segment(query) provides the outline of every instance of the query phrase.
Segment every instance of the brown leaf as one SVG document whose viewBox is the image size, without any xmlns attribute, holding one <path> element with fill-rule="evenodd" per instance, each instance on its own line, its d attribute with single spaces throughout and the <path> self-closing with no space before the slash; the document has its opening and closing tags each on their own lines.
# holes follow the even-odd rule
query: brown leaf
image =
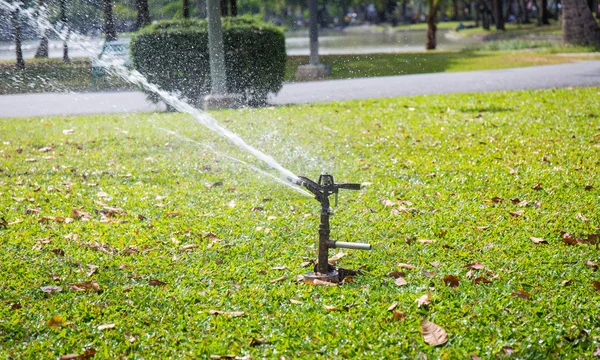
<svg viewBox="0 0 600 360">
<path fill-rule="evenodd" d="M 421 297 L 416 300 L 418 308 L 419 307 L 429 305 L 431 302 L 429 293 L 422 295 Z"/>
<path fill-rule="evenodd" d="M 299 305 L 303 304 L 303 302 L 298 300 L 292 299 L 290 299 L 290 303 Z"/>
<path fill-rule="evenodd" d="M 165 216 L 170 217 L 176 217 L 180 215 L 180 213 L 178 212 L 167 212 L 166 211 Z"/>
<path fill-rule="evenodd" d="M 484 265 L 478 262 L 476 262 L 474 263 L 465 265 L 465 268 L 477 270 L 480 270 L 484 268 Z"/>
<path fill-rule="evenodd" d="M 387 311 L 393 311 L 397 306 L 397 302 L 392 303 L 388 308 Z"/>
<path fill-rule="evenodd" d="M 127 248 L 121 251 L 126 254 L 134 254 L 140 251 L 136 245 L 132 245 Z"/>
<path fill-rule="evenodd" d="M 474 354 L 471 355 L 471 360 L 482 360 L 482 358 Z"/>
<path fill-rule="evenodd" d="M 548 241 L 545 240 L 541 238 L 531 237 L 530 236 L 530 240 L 535 244 L 548 244 Z"/>
<path fill-rule="evenodd" d="M 265 339 L 261 338 L 255 338 L 253 337 L 250 342 L 249 345 L 252 346 L 256 346 L 261 345 L 266 343 Z"/>
<path fill-rule="evenodd" d="M 441 264 L 437 261 L 433 261 L 435 262 L 430 262 L 430 265 L 434 267 L 437 267 Z"/>
<path fill-rule="evenodd" d="M 600 282 L 595 280 L 594 281 L 593 279 L 592 284 L 596 289 L 596 290 L 600 291 Z"/>
<path fill-rule="evenodd" d="M 12 310 L 16 310 L 22 308 L 22 306 L 20 302 L 15 302 L 17 303 L 13 303 L 10 308 Z"/>
<path fill-rule="evenodd" d="M 281 276 L 281 277 L 274 279 L 273 279 L 269 281 L 272 285 L 274 283 L 283 281 L 287 279 L 286 276 Z"/>
<path fill-rule="evenodd" d="M 89 218 L 91 218 L 90 214 L 79 210 L 76 208 L 72 208 L 71 214 L 71 218 L 72 217 L 76 219 Z"/>
<path fill-rule="evenodd" d="M 110 329 L 115 328 L 116 325 L 114 323 L 112 324 L 105 324 L 98 326 L 98 330 L 101 331 Z"/>
<path fill-rule="evenodd" d="M 312 282 L 313 285 L 322 286 L 337 286 L 337 284 L 335 283 L 330 282 L 317 279 L 314 279 Z"/>
<path fill-rule="evenodd" d="M 228 312 L 224 311 L 213 310 L 209 310 L 209 314 L 212 315 L 224 315 L 230 317 L 241 317 L 245 315 L 245 312 L 241 311 Z"/>
<path fill-rule="evenodd" d="M 563 280 L 561 283 L 562 286 L 570 285 L 572 283 L 572 279 L 567 279 L 569 280 Z"/>
<path fill-rule="evenodd" d="M 343 252 L 339 252 L 335 254 L 335 255 L 328 259 L 328 263 L 334 265 L 343 257 L 347 254 Z"/>
<path fill-rule="evenodd" d="M 324 308 L 329 311 L 338 311 L 339 309 L 338 307 L 334 306 L 324 305 Z"/>
<path fill-rule="evenodd" d="M 51 327 L 62 327 L 64 323 L 62 316 L 58 315 L 52 317 L 47 321 L 47 325 Z"/>
<path fill-rule="evenodd" d="M 51 250 L 55 255 L 60 256 L 64 256 L 65 254 L 64 250 L 56 248 Z"/>
<path fill-rule="evenodd" d="M 586 185 L 584 189 L 587 191 L 593 190 L 594 188 L 594 186 L 592 185 Z"/>
<path fill-rule="evenodd" d="M 306 261 L 304 262 L 303 262 L 299 265 L 302 267 L 308 267 L 314 264 L 314 261 Z"/>
<path fill-rule="evenodd" d="M 500 203 L 504 201 L 504 199 L 500 197 L 494 196 L 496 197 L 494 197 L 490 200 L 495 203 Z"/>
<path fill-rule="evenodd" d="M 598 269 L 598 265 L 595 263 L 589 260 L 587 261 L 586 261 L 585 265 L 593 269 L 594 271 Z"/>
<path fill-rule="evenodd" d="M 417 241 L 422 244 L 433 244 L 434 242 L 434 240 L 428 239 L 418 239 Z"/>
<path fill-rule="evenodd" d="M 432 278 L 435 274 L 435 272 L 431 272 L 427 270 L 423 270 L 422 273 L 427 277 Z"/>
<path fill-rule="evenodd" d="M 148 281 L 149 285 L 154 286 L 162 286 L 166 285 L 166 282 L 161 281 L 156 279 L 152 279 Z"/>
<path fill-rule="evenodd" d="M 443 277 L 443 280 L 446 285 L 450 287 L 454 287 L 459 286 L 460 282 L 460 279 L 457 277 L 453 275 L 447 275 Z"/>
<path fill-rule="evenodd" d="M 72 360 L 80 358 L 78 354 L 65 354 L 67 355 L 63 355 L 58 359 L 63 360 Z"/>
<path fill-rule="evenodd" d="M 50 285 L 52 286 L 45 286 L 41 287 L 41 289 L 43 292 L 51 294 L 51 293 L 58 292 L 62 291 L 62 288 L 58 286 L 54 286 Z"/>
<path fill-rule="evenodd" d="M 197 248 L 200 246 L 196 244 L 187 244 L 189 245 L 185 245 L 180 248 L 181 251 L 187 251 L 192 249 Z"/>
<path fill-rule="evenodd" d="M 479 231 L 482 231 L 487 229 L 491 227 L 489 226 L 479 226 L 475 228 Z"/>
<path fill-rule="evenodd" d="M 399 277 L 395 280 L 395 284 L 398 286 L 403 286 L 407 284 L 407 282 L 403 277 Z"/>
<path fill-rule="evenodd" d="M 509 212 L 510 215 L 514 217 L 518 217 L 523 216 L 524 212 L 524 210 L 516 210 L 518 211 Z"/>
<path fill-rule="evenodd" d="M 585 222 L 589 222 L 589 219 L 582 214 L 581 213 L 577 213 L 576 218 Z"/>
<path fill-rule="evenodd" d="M 387 276 L 395 278 L 404 277 L 406 276 L 406 274 L 405 272 L 397 271 L 392 271 L 387 273 Z"/>
<path fill-rule="evenodd" d="M 274 266 L 276 267 L 271 267 L 271 270 L 291 270 L 286 266 Z"/>
<path fill-rule="evenodd" d="M 492 281 L 484 277 L 478 277 L 471 282 L 476 285 L 482 283 L 492 283 Z"/>
<path fill-rule="evenodd" d="M 578 243 L 576 238 L 572 235 L 569 233 L 564 233 L 562 237 L 562 240 L 565 244 L 570 245 L 575 245 Z"/>
<path fill-rule="evenodd" d="M 537 184 L 533 186 L 532 187 L 533 190 L 540 190 L 542 189 L 542 185 L 538 183 L 539 184 Z"/>
<path fill-rule="evenodd" d="M 448 337 L 446 331 L 441 327 L 431 322 L 426 319 L 424 319 L 421 325 L 422 334 L 426 343 L 433 346 L 438 346 L 443 344 L 448 341 Z"/>
<path fill-rule="evenodd" d="M 101 290 L 99 285 L 96 281 L 92 281 L 90 282 L 82 282 L 74 284 L 70 284 L 69 286 L 72 291 L 81 291 L 90 290 L 95 291 L 97 292 Z"/>
<path fill-rule="evenodd" d="M 410 264 L 404 263 L 400 263 L 399 262 L 398 267 L 406 269 L 416 269 L 416 266 Z"/>
<path fill-rule="evenodd" d="M 505 355 L 510 355 L 514 353 L 514 349 L 511 347 L 507 347 L 503 348 L 503 351 Z"/>
<path fill-rule="evenodd" d="M 401 321 L 405 320 L 406 316 L 406 313 L 398 310 L 394 310 L 392 316 L 393 319 Z"/>
<path fill-rule="evenodd" d="M 385 199 L 383 200 L 381 200 L 381 201 L 384 206 L 391 207 L 396 205 L 397 204 L 396 201 Z"/>
<path fill-rule="evenodd" d="M 532 295 L 526 292 L 521 290 L 521 291 L 516 292 L 512 292 L 511 295 L 517 297 L 518 297 L 524 300 L 530 300 Z"/>
</svg>

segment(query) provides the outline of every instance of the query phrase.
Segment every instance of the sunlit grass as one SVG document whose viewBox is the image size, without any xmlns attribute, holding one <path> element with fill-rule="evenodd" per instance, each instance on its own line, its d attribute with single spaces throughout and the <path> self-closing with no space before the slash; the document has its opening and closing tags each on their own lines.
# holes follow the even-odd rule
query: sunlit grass
<svg viewBox="0 0 600 360">
<path fill-rule="evenodd" d="M 0 358 L 57 358 L 95 349 L 98 358 L 205 358 L 213 354 L 268 358 L 438 358 L 501 357 L 512 348 L 517 358 L 591 357 L 599 343 L 598 292 L 591 284 L 600 277 L 586 261 L 599 262 L 598 250 L 591 244 L 566 245 L 561 239 L 563 230 L 583 239 L 599 231 L 600 88 L 413 97 L 216 112 L 214 117 L 296 173 L 316 178 L 322 170 L 330 171 L 338 181 L 366 183 L 362 191 L 343 191 L 332 223 L 332 239 L 372 243 L 372 252 L 348 251 L 339 264 L 350 269 L 366 266 L 364 274 L 339 287 L 315 287 L 296 282 L 296 276 L 310 270 L 300 264 L 315 257 L 319 204 L 210 151 L 159 129 L 165 128 L 261 167 L 252 158 L 213 136 L 182 113 L 0 119 Z M 450 340 L 442 347 L 426 346 L 419 329 L 424 317 L 445 328 Z M 85 281 L 96 281 L 101 290 L 73 291 L 69 287 Z M 387 272 L 405 270 L 408 284 L 399 288 Z M 461 278 L 459 287 L 449 288 L 441 279 L 448 274 Z M 406 320 L 395 319 L 388 309 L 394 301 Z M 431 305 L 418 308 L 416 299 L 430 292 Z M 46 295 L 40 287 L 61 286 L 62 291 Z M 209 311 L 243 312 L 243 316 L 213 315 Z M 467 270 L 465 264 L 483 263 L 484 270 Z M 473 285 L 475 277 L 485 277 L 493 283 Z M 413 263 L 415 270 L 400 269 L 398 263 Z M 548 244 L 535 245 L 529 237 L 543 238 Z M 512 294 L 527 291 L 530 301 Z M 419 239 L 434 240 L 433 244 L 420 244 Z"/>
</svg>

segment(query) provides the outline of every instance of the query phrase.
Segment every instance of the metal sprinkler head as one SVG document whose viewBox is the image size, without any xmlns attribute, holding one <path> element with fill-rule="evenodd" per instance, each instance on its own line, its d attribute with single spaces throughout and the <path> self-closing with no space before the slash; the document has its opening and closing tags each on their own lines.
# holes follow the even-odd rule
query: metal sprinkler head
<svg viewBox="0 0 600 360">
<path fill-rule="evenodd" d="M 298 185 L 302 186 L 315 195 L 315 199 L 321 203 L 321 219 L 318 231 L 319 235 L 318 261 L 313 272 L 307 273 L 304 277 L 305 283 L 313 283 L 315 279 L 336 283 L 342 280 L 345 276 L 355 272 L 342 269 L 338 269 L 334 266 L 328 263 L 328 250 L 331 248 L 341 248 L 365 250 L 371 250 L 371 244 L 350 242 L 346 242 L 330 240 L 330 232 L 329 217 L 333 214 L 328 197 L 335 194 L 335 205 L 337 206 L 338 189 L 357 190 L 361 190 L 361 184 L 336 184 L 332 175 L 324 173 L 320 175 L 317 183 L 303 176 L 298 176 L 299 181 L 294 182 Z"/>
</svg>

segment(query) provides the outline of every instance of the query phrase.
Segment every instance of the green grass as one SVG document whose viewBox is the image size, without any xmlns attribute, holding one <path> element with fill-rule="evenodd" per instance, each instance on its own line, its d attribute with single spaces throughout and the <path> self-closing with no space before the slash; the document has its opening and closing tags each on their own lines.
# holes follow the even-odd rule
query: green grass
<svg viewBox="0 0 600 360">
<path fill-rule="evenodd" d="M 332 67 L 332 74 L 327 78 L 334 79 L 402 75 L 429 73 L 500 69 L 518 67 L 555 64 L 572 62 L 582 58 L 576 55 L 570 56 L 558 56 L 547 51 L 543 53 L 524 51 L 473 51 L 456 52 L 448 51 L 441 51 L 417 53 L 376 54 L 356 55 L 326 55 L 320 57 L 320 61 Z M 307 56 L 288 57 L 285 81 L 295 81 L 295 70 L 298 65 L 305 64 L 309 61 Z"/>
<path fill-rule="evenodd" d="M 600 277 L 585 261 L 599 262 L 599 251 L 590 244 L 567 245 L 561 241 L 561 230 L 580 238 L 600 231 L 600 202 L 600 88 L 572 89 L 413 97 L 217 112 L 214 117 L 296 173 L 315 178 L 323 169 L 331 172 L 339 182 L 367 182 L 362 191 L 341 191 L 340 204 L 331 222 L 333 239 L 370 242 L 375 248 L 370 252 L 348 250 L 339 265 L 349 268 L 367 267 L 364 274 L 338 287 L 317 287 L 295 282 L 296 276 L 309 270 L 300 263 L 315 257 L 319 206 L 316 202 L 190 142 L 160 130 L 166 128 L 255 164 L 252 159 L 209 133 L 183 114 L 130 114 L 97 116 L 0 119 L 0 217 L 7 222 L 0 230 L 0 358 L 53 358 L 94 348 L 98 358 L 199 358 L 228 354 L 258 358 L 438 358 L 501 357 L 512 347 L 515 359 L 590 358 L 600 342 L 599 293 L 590 283 Z M 425 344 L 419 327 L 424 317 L 447 330 L 449 341 L 439 348 Z M 408 284 L 399 288 L 386 273 L 400 269 L 397 263 L 411 263 L 418 268 L 405 271 Z M 490 284 L 473 284 L 464 265 L 480 261 L 486 268 L 470 272 L 494 281 Z M 94 280 L 102 291 L 71 291 L 68 285 Z M 89 221 L 60 222 L 62 217 L 71 217 L 73 207 L 90 214 Z M 441 279 L 448 274 L 460 277 L 460 286 L 450 289 Z M 399 321 L 387 310 L 394 301 L 407 318 Z M 416 299 L 429 292 L 432 304 L 418 309 Z M 210 315 L 210 310 L 245 312 L 244 316 Z M 50 285 L 61 286 L 63 291 L 47 295 L 39 288 Z M 529 301 L 510 295 L 521 290 L 532 295 Z M 122 209 L 122 215 L 106 216 L 109 206 Z M 534 245 L 529 237 L 544 238 L 549 244 Z M 384 200 L 412 202 L 385 207 Z M 166 285 L 150 286 L 150 280 L 162 280 Z M 414 212 L 392 211 L 404 207 L 417 208 Z M 432 239 L 434 244 L 422 244 L 413 239 Z M 104 244 L 111 254 L 98 250 L 96 244 Z M 57 315 L 62 326 L 49 326 Z M 515 198 L 528 203 L 517 205 L 508 200 Z M 99 330 L 105 324 L 115 324 L 113 329 Z M 509 215 L 521 209 L 523 216 Z M 252 338 L 266 340 L 260 346 Z M 436 273 L 429 279 L 424 270 Z"/>
</svg>

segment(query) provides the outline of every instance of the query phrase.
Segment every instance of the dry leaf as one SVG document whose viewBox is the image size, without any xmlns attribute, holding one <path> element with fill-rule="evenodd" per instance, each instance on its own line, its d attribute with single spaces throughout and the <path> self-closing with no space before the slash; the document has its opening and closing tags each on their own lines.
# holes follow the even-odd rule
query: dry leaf
<svg viewBox="0 0 600 360">
<path fill-rule="evenodd" d="M 96 291 L 96 292 L 100 291 L 100 288 L 98 283 L 94 281 L 90 281 L 92 282 L 82 282 L 74 284 L 70 284 L 69 286 L 70 290 L 75 291 L 82 291 L 89 290 Z"/>
<path fill-rule="evenodd" d="M 437 261 L 433 261 L 435 262 L 430 262 L 430 265 L 434 267 L 437 267 L 441 264 Z"/>
<path fill-rule="evenodd" d="M 64 250 L 56 248 L 51 250 L 55 255 L 60 256 L 64 256 L 65 254 Z"/>
<path fill-rule="evenodd" d="M 161 281 L 159 280 L 153 279 L 148 281 L 150 286 L 161 286 L 166 285 L 166 282 Z"/>
<path fill-rule="evenodd" d="M 303 302 L 298 300 L 292 299 L 290 299 L 290 303 L 299 305 L 303 304 Z"/>
<path fill-rule="evenodd" d="M 395 284 L 398 286 L 403 286 L 407 284 L 407 282 L 403 277 L 399 277 L 395 280 Z"/>
<path fill-rule="evenodd" d="M 233 200 L 232 200 L 228 202 L 227 205 L 229 207 L 234 208 L 236 206 L 236 202 Z"/>
<path fill-rule="evenodd" d="M 416 266 L 410 264 L 404 263 L 400 263 L 399 262 L 398 267 L 406 269 L 416 269 Z"/>
<path fill-rule="evenodd" d="M 16 310 L 22 308 L 22 306 L 20 302 L 15 302 L 17 303 L 13 303 L 10 308 L 12 310 Z"/>
<path fill-rule="evenodd" d="M 406 273 L 399 271 L 392 271 L 387 273 L 387 276 L 395 278 L 404 277 L 406 276 Z"/>
<path fill-rule="evenodd" d="M 435 274 L 435 272 L 431 272 L 427 270 L 423 270 L 423 275 L 425 275 L 427 277 L 432 278 Z"/>
<path fill-rule="evenodd" d="M 587 185 L 583 188 L 587 191 L 589 191 L 594 189 L 594 186 L 592 185 Z"/>
<path fill-rule="evenodd" d="M 504 201 L 504 199 L 500 197 L 494 196 L 496 197 L 494 197 L 490 200 L 495 203 L 500 203 Z"/>
<path fill-rule="evenodd" d="M 567 279 L 569 280 L 563 280 L 561 283 L 562 286 L 570 285 L 572 283 L 572 279 Z"/>
<path fill-rule="evenodd" d="M 482 283 L 492 283 L 492 281 L 484 277 L 478 277 L 471 282 L 476 285 Z"/>
<path fill-rule="evenodd" d="M 80 358 L 78 354 L 65 354 L 67 355 L 63 355 L 58 359 L 63 360 L 72 360 Z"/>
<path fill-rule="evenodd" d="M 491 227 L 489 226 L 479 226 L 475 228 L 479 231 L 482 231 L 487 229 Z"/>
<path fill-rule="evenodd" d="M 417 240 L 419 243 L 424 244 L 430 244 L 434 243 L 434 240 L 428 239 L 421 239 Z"/>
<path fill-rule="evenodd" d="M 392 303 L 388 308 L 387 311 L 393 311 L 397 306 L 397 302 Z"/>
<path fill-rule="evenodd" d="M 589 219 L 587 218 L 582 214 L 581 213 L 577 213 L 576 218 L 585 222 L 589 222 Z"/>
<path fill-rule="evenodd" d="M 510 355 L 514 353 L 514 349 L 511 347 L 507 347 L 503 348 L 503 351 L 505 355 Z"/>
<path fill-rule="evenodd" d="M 383 205 L 388 207 L 395 206 L 397 203 L 395 201 L 384 199 L 385 200 L 381 200 L 381 201 Z"/>
<path fill-rule="evenodd" d="M 214 310 L 209 310 L 209 314 L 212 315 L 223 315 L 231 317 L 241 317 L 245 315 L 245 312 L 241 311 L 230 312 Z"/>
<path fill-rule="evenodd" d="M 548 241 L 547 241 L 541 238 L 531 237 L 530 238 L 530 239 L 533 243 L 538 244 L 548 244 Z"/>
<path fill-rule="evenodd" d="M 422 334 L 426 343 L 433 346 L 438 346 L 443 344 L 448 341 L 448 337 L 446 331 L 441 327 L 425 319 L 424 319 L 421 325 Z"/>
<path fill-rule="evenodd" d="M 600 291 L 600 282 L 595 280 L 594 281 L 593 279 L 592 284 L 596 289 L 596 290 Z"/>
<path fill-rule="evenodd" d="M 166 212 L 165 215 L 169 217 L 176 217 L 180 215 L 180 213 L 178 212 Z"/>
<path fill-rule="evenodd" d="M 465 265 L 465 268 L 477 270 L 480 270 L 484 268 L 484 265 L 478 262 L 476 262 L 474 263 Z"/>
<path fill-rule="evenodd" d="M 106 324 L 98 326 L 98 330 L 101 331 L 109 329 L 115 328 L 116 325 L 114 324 Z"/>
<path fill-rule="evenodd" d="M 416 301 L 419 308 L 422 306 L 429 305 L 431 302 L 430 297 L 430 293 L 422 295 L 420 298 L 419 297 Z"/>
<path fill-rule="evenodd" d="M 63 326 L 64 322 L 62 316 L 58 315 L 52 317 L 47 321 L 47 325 L 51 327 L 59 327 Z"/>
<path fill-rule="evenodd" d="M 197 248 L 200 246 L 196 244 L 187 244 L 189 245 L 185 245 L 180 248 L 181 251 L 187 251 L 192 249 Z"/>
<path fill-rule="evenodd" d="M 286 266 L 274 266 L 276 267 L 271 267 L 271 270 L 291 270 Z"/>
<path fill-rule="evenodd" d="M 570 245 L 575 245 L 578 243 L 576 238 L 572 235 L 568 233 L 564 233 L 562 237 L 562 240 L 565 244 Z"/>
<path fill-rule="evenodd" d="M 330 282 L 317 279 L 314 279 L 312 282 L 312 284 L 319 286 L 337 286 L 337 284 L 335 283 Z"/>
<path fill-rule="evenodd" d="M 532 295 L 526 292 L 521 290 L 521 291 L 516 292 L 512 292 L 511 295 L 517 297 L 518 297 L 524 300 L 530 300 Z"/>
<path fill-rule="evenodd" d="M 584 264 L 587 266 L 593 269 L 594 269 L 594 271 L 598 269 L 598 265 L 595 263 L 589 260 Z"/>
<path fill-rule="evenodd" d="M 538 183 L 539 184 L 537 184 L 533 186 L 532 187 L 533 190 L 540 190 L 542 189 L 542 185 Z"/>
<path fill-rule="evenodd" d="M 62 288 L 57 286 L 54 286 L 50 285 L 52 286 L 47 286 L 41 287 L 41 289 L 43 292 L 51 294 L 51 293 L 58 292 L 62 291 Z"/>
<path fill-rule="evenodd" d="M 510 212 L 509 213 L 510 215 L 514 217 L 518 217 L 523 216 L 524 212 L 524 210 L 516 210 L 518 211 Z"/>
<path fill-rule="evenodd" d="M 406 316 L 406 313 L 398 310 L 394 310 L 392 317 L 393 319 L 401 321 L 405 320 Z"/>
<path fill-rule="evenodd" d="M 447 275 L 443 277 L 443 280 L 446 285 L 450 287 L 454 287 L 459 286 L 460 282 L 460 279 L 457 277 L 453 275 Z"/>
<path fill-rule="evenodd" d="M 335 254 L 335 255 L 328 259 L 328 263 L 334 265 L 343 257 L 347 254 L 343 252 L 339 252 Z"/>
<path fill-rule="evenodd" d="M 252 346 L 256 346 L 261 345 L 266 343 L 265 339 L 261 338 L 255 338 L 253 337 L 250 342 L 249 345 Z"/>
<path fill-rule="evenodd" d="M 324 305 L 324 308 L 329 311 L 338 311 L 339 309 L 339 308 L 334 306 Z"/>
<path fill-rule="evenodd" d="M 268 281 L 272 284 L 278 282 L 280 282 L 286 280 L 286 276 L 281 276 L 281 277 Z"/>
</svg>

